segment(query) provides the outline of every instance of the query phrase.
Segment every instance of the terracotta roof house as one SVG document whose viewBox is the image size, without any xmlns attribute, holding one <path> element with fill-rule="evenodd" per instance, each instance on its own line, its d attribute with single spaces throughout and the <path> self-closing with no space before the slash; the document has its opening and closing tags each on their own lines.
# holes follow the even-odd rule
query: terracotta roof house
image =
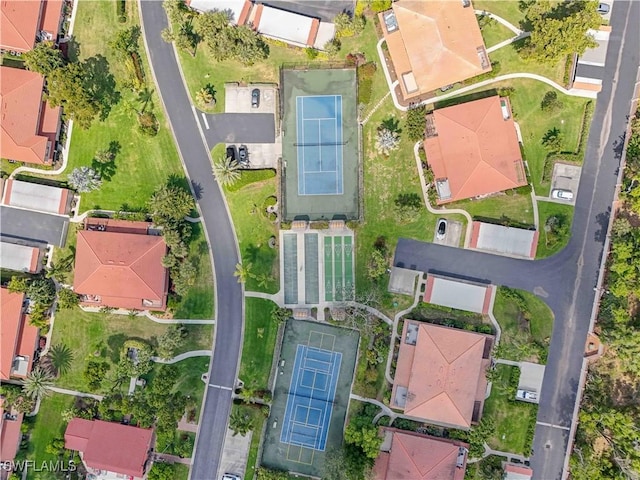
<svg viewBox="0 0 640 480">
<path fill-rule="evenodd" d="M 53 159 L 57 141 L 59 137 L 61 107 L 50 107 L 47 102 L 43 100 L 44 77 L 37 73 L 4 66 L 0 66 L 0 97 L 2 122 L 0 136 L 0 157 L 11 160 L 37 164 L 51 164 Z"/>
<path fill-rule="evenodd" d="M 531 480 L 533 474 L 533 470 L 526 466 L 507 463 L 504 467 L 504 480 Z"/>
<path fill-rule="evenodd" d="M 24 414 L 9 408 L 5 409 L 4 400 L 0 397 L 0 461 L 3 462 L 14 460 L 17 453 L 22 435 L 20 429 L 23 420 Z"/>
<path fill-rule="evenodd" d="M 391 407 L 403 410 L 404 414 L 416 419 L 443 426 L 466 429 L 481 419 L 487 383 L 485 373 L 490 363 L 490 354 L 493 344 L 493 336 L 408 320 L 404 324 L 391 400 Z"/>
<path fill-rule="evenodd" d="M 427 161 L 434 174 L 439 204 L 490 194 L 526 185 L 527 181 L 517 134 L 508 98 L 494 96 L 436 110 L 427 116 L 424 145 Z"/>
<path fill-rule="evenodd" d="M 77 237 L 74 283 L 74 291 L 81 296 L 82 305 L 99 307 L 106 306 L 115 308 L 165 310 L 166 306 L 169 280 L 168 270 L 162 266 L 162 259 L 168 251 L 164 238 L 158 235 L 148 235 L 150 223 L 140 222 L 111 221 L 100 224 L 88 222 L 85 230 L 79 231 Z"/>
<path fill-rule="evenodd" d="M 25 297 L 24 293 L 12 293 L 6 288 L 0 288 L 0 380 L 7 380 L 11 378 L 24 378 L 31 370 L 34 356 L 37 349 L 37 343 L 39 339 L 38 329 L 30 325 L 24 309 Z"/>
<path fill-rule="evenodd" d="M 492 70 L 477 20 L 470 0 L 455 1 L 439 0 L 398 0 L 392 4 L 392 9 L 378 14 L 395 73 L 403 96 L 405 100 Z"/>
<path fill-rule="evenodd" d="M 31 50 L 35 45 L 36 41 L 56 40 L 60 29 L 63 0 L 2 0 L 0 4 L 0 49 L 13 52 L 25 52 Z"/>
<path fill-rule="evenodd" d="M 153 430 L 98 420 L 88 420 L 74 417 L 68 424 L 64 435 L 65 443 L 65 448 L 79 452 L 83 462 L 89 473 L 99 477 L 122 478 L 117 475 L 138 479 L 143 478 L 151 465 L 151 454 L 155 439 Z"/>
<path fill-rule="evenodd" d="M 414 432 L 398 430 L 393 428 L 382 428 L 381 433 L 384 439 L 373 469 L 374 480 L 464 480 L 468 450 L 468 445 L 464 443 L 420 434 Z"/>
</svg>

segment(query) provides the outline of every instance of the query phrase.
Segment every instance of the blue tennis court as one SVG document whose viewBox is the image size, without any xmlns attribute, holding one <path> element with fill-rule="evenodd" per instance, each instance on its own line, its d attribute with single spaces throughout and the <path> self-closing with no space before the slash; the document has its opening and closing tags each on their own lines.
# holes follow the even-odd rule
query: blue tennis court
<svg viewBox="0 0 640 480">
<path fill-rule="evenodd" d="M 296 96 L 297 143 L 298 175 L 298 195 L 343 195 L 343 150 L 342 95 L 322 95 L 320 96 Z"/>
<path fill-rule="evenodd" d="M 342 353 L 298 344 L 296 353 L 280 439 L 284 443 L 321 451 L 325 450 L 327 437 L 342 357 Z"/>
</svg>

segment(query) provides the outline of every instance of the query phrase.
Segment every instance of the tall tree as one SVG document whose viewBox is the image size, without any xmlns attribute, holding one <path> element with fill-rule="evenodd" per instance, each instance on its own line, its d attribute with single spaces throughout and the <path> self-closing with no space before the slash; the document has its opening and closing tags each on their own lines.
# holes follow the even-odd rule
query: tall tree
<svg viewBox="0 0 640 480">
<path fill-rule="evenodd" d="M 52 346 L 47 354 L 47 356 L 50 360 L 53 367 L 58 375 L 68 372 L 74 359 L 73 351 L 65 344 L 60 343 Z"/>
<path fill-rule="evenodd" d="M 221 157 L 213 161 L 212 168 L 215 177 L 222 186 L 230 186 L 237 182 L 241 178 L 240 166 L 238 162 L 227 157 Z"/>
<path fill-rule="evenodd" d="M 242 411 L 238 408 L 232 411 L 229 421 L 229 427 L 233 432 L 233 437 L 239 434 L 244 437 L 247 433 L 253 429 L 253 418 L 247 413 Z"/>
<path fill-rule="evenodd" d="M 236 264 L 236 269 L 233 274 L 237 279 L 238 283 L 246 283 L 246 281 L 251 275 L 252 264 L 249 262 L 246 263 L 240 263 Z"/>
<path fill-rule="evenodd" d="M 90 192 L 101 187 L 102 181 L 99 174 L 92 168 L 85 166 L 77 167 L 68 175 L 68 181 L 71 186 L 79 192 L 84 193 Z"/>
<path fill-rule="evenodd" d="M 65 66 L 54 70 L 49 74 L 47 83 L 48 93 L 47 98 L 50 105 L 55 106 L 62 106 L 67 114 L 72 118 L 77 125 L 84 129 L 89 128 L 94 119 L 99 115 L 101 111 L 99 99 L 95 98 L 91 91 L 85 87 L 85 81 L 87 74 L 82 63 L 70 63 Z"/>
<path fill-rule="evenodd" d="M 44 370 L 41 367 L 37 366 L 28 374 L 23 383 L 22 388 L 25 395 L 34 400 L 37 400 L 50 393 L 49 387 L 52 387 L 52 377 Z"/>
<path fill-rule="evenodd" d="M 55 70 L 62 67 L 65 64 L 60 49 L 54 48 L 53 41 L 39 42 L 33 49 L 27 52 L 23 53 L 22 58 L 27 68 L 28 69 L 46 76 Z"/>
<path fill-rule="evenodd" d="M 164 225 L 169 221 L 174 221 L 181 220 L 190 213 L 194 205 L 192 196 L 185 189 L 172 185 L 164 185 L 156 189 L 148 204 L 150 212 L 155 222 Z"/>
<path fill-rule="evenodd" d="M 71 309 L 79 304 L 79 298 L 77 294 L 73 290 L 66 288 L 62 288 L 57 292 L 58 300 L 57 305 L 59 309 L 64 310 Z"/>
</svg>

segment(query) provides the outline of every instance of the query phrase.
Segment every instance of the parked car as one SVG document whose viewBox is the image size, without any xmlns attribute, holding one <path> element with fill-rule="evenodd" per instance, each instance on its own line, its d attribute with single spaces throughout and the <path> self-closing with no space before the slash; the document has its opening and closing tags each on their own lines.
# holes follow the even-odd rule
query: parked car
<svg viewBox="0 0 640 480">
<path fill-rule="evenodd" d="M 517 398 L 525 400 L 536 400 L 537 398 L 537 393 L 534 392 L 521 389 L 518 389 L 516 395 Z"/>
<path fill-rule="evenodd" d="M 258 108 L 260 104 L 260 90 L 258 89 L 253 89 L 252 92 L 252 97 L 251 104 L 252 108 Z"/>
<path fill-rule="evenodd" d="M 238 150 L 239 163 L 244 166 L 248 165 L 249 164 L 248 155 L 248 150 L 246 146 L 245 145 L 241 145 Z"/>
<path fill-rule="evenodd" d="M 220 480 L 241 480 L 241 477 L 237 474 L 229 473 L 225 473 L 222 477 L 222 479 Z"/>
<path fill-rule="evenodd" d="M 573 192 L 569 190 L 559 189 L 554 189 L 552 192 L 552 198 L 557 199 L 569 201 L 573 200 L 574 196 Z"/>
<path fill-rule="evenodd" d="M 597 12 L 602 15 L 606 15 L 610 10 L 610 5 L 606 3 L 599 3 L 598 7 L 597 8 Z"/>
<path fill-rule="evenodd" d="M 226 148 L 226 156 L 230 163 L 236 160 L 235 146 L 231 145 Z"/>
<path fill-rule="evenodd" d="M 446 234 L 447 223 L 446 219 L 442 218 L 438 220 L 436 235 L 436 238 L 440 240 L 444 239 Z"/>
</svg>

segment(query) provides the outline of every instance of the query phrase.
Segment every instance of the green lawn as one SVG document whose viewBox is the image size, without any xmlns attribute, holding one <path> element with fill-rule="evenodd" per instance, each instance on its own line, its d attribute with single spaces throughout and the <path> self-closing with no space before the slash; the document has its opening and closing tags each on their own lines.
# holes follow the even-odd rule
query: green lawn
<svg viewBox="0 0 640 480">
<path fill-rule="evenodd" d="M 35 417 L 25 417 L 25 423 L 30 426 L 30 436 L 27 454 L 27 458 L 34 460 L 39 464 L 44 461 L 55 460 L 55 456 L 48 453 L 45 450 L 48 444 L 55 438 L 63 437 L 66 426 L 66 422 L 61 418 L 61 413 L 73 406 L 75 399 L 73 396 L 57 394 L 54 393 L 42 399 L 38 413 Z"/>
<path fill-rule="evenodd" d="M 505 219 L 524 224 L 530 225 L 534 225 L 534 217 L 531 196 L 528 194 L 516 194 L 512 195 L 499 195 L 479 200 L 464 200 L 448 205 L 452 208 L 461 208 L 467 211 L 473 217 L 481 217 L 498 220 Z"/>
<path fill-rule="evenodd" d="M 540 220 L 540 232 L 537 251 L 536 258 L 544 258 L 553 255 L 565 247 L 569 239 L 574 210 L 574 206 L 542 201 L 537 201 Z M 566 230 L 567 234 L 563 236 L 554 235 L 546 232 L 544 228 L 549 217 L 562 215 L 568 220 L 568 225 Z"/>
<path fill-rule="evenodd" d="M 122 24 L 118 22 L 114 2 L 95 2 L 80 0 L 78 7 L 74 35 L 80 49 L 80 60 L 95 55 L 103 55 L 108 62 L 110 70 L 115 77 L 122 97 L 119 103 L 113 107 L 106 121 L 96 121 L 89 130 L 83 130 L 76 126 L 73 131 L 67 170 L 59 179 L 66 180 L 66 175 L 76 167 L 91 164 L 96 150 L 108 148 L 110 142 L 118 142 L 120 150 L 115 159 L 115 171 L 110 180 L 105 180 L 99 190 L 83 195 L 80 206 L 81 211 L 96 208 L 119 210 L 125 205 L 129 209 L 142 208 L 156 187 L 165 181 L 168 175 L 183 175 L 182 167 L 156 93 L 153 94 L 153 109 L 160 124 L 159 134 L 154 137 L 144 136 L 137 131 L 137 120 L 131 107 L 141 108 L 135 94 L 121 84 L 126 75 L 122 63 L 108 44 L 116 30 L 139 24 L 137 2 L 126 2 L 128 22 Z M 143 61 L 145 75 L 150 89 L 154 89 L 152 78 L 141 38 L 139 52 Z"/>
<path fill-rule="evenodd" d="M 56 382 L 56 386 L 84 391 L 90 391 L 83 376 L 86 363 L 90 360 L 105 361 L 113 367 L 119 360 L 124 341 L 131 338 L 140 339 L 154 344 L 154 337 L 160 336 L 167 330 L 168 326 L 154 322 L 144 317 L 136 317 L 132 318 L 126 315 L 115 315 L 100 313 L 87 313 L 78 308 L 71 310 L 58 311 L 55 318 L 53 332 L 53 344 L 64 343 L 73 350 L 74 357 L 69 371 L 61 376 Z M 212 340 L 212 326 L 189 325 L 188 330 L 187 344 L 181 351 L 196 349 L 210 349 Z M 109 388 L 108 381 L 103 383 L 103 389 Z"/>
<path fill-rule="evenodd" d="M 395 111 L 392 101 L 388 97 L 363 128 L 364 158 L 364 221 L 356 227 L 356 237 L 357 241 L 356 260 L 357 287 L 360 292 L 365 290 L 372 284 L 367 276 L 367 267 L 376 239 L 384 235 L 390 255 L 394 251 L 398 238 L 405 237 L 432 242 L 437 218 L 445 215 L 433 215 L 423 208 L 408 223 L 399 223 L 394 207 L 394 201 L 400 193 L 415 193 L 422 196 L 416 164 L 413 151 L 413 143 L 402 134 L 399 148 L 386 158 L 377 153 L 374 146 L 377 128 L 384 119 L 395 115 L 400 121 L 400 126 L 404 129 L 403 120 L 405 115 Z M 446 215 L 450 220 L 458 220 L 467 225 L 462 215 Z"/>
<path fill-rule="evenodd" d="M 521 28 L 520 23 L 524 18 L 524 13 L 520 10 L 518 1 L 514 0 L 475 0 L 473 3 L 473 8 L 477 10 L 485 10 L 501 17 L 513 24 L 517 27 Z"/>
<path fill-rule="evenodd" d="M 534 431 L 529 427 L 535 424 L 537 412 L 537 405 L 516 401 L 515 397 L 517 386 L 518 368 L 500 364 L 496 366 L 496 377 L 492 384 L 491 396 L 485 401 L 483 418 L 493 418 L 496 428 L 494 435 L 488 439 L 487 443 L 492 448 L 497 450 L 526 455 L 530 454 L 531 443 Z"/>
<path fill-rule="evenodd" d="M 493 312 L 502 330 L 499 354 L 501 358 L 517 361 L 537 361 L 541 363 L 546 363 L 546 355 L 552 332 L 554 318 L 552 312 L 542 300 L 533 294 L 520 290 L 511 290 L 500 286 L 496 296 Z"/>
<path fill-rule="evenodd" d="M 486 21 L 485 19 L 486 24 L 482 25 L 481 30 L 482 35 L 486 48 L 491 47 L 516 35 L 509 29 L 500 23 L 494 20 Z M 476 17 L 480 19 L 481 15 Z"/>
<path fill-rule="evenodd" d="M 278 324 L 271 317 L 271 310 L 277 306 L 272 301 L 256 298 L 245 298 L 245 325 L 241 364 L 240 369 L 240 378 L 247 384 L 254 382 L 257 389 L 270 389 L 268 383 L 271 370 L 278 329 Z"/>
<path fill-rule="evenodd" d="M 501 66 L 499 74 L 527 72 L 534 73 L 544 76 L 562 85 L 565 71 L 565 57 L 553 64 L 544 64 L 523 59 L 515 48 L 523 42 L 522 40 L 516 43 L 508 45 L 489 54 L 491 62 L 499 62 Z"/>
</svg>

